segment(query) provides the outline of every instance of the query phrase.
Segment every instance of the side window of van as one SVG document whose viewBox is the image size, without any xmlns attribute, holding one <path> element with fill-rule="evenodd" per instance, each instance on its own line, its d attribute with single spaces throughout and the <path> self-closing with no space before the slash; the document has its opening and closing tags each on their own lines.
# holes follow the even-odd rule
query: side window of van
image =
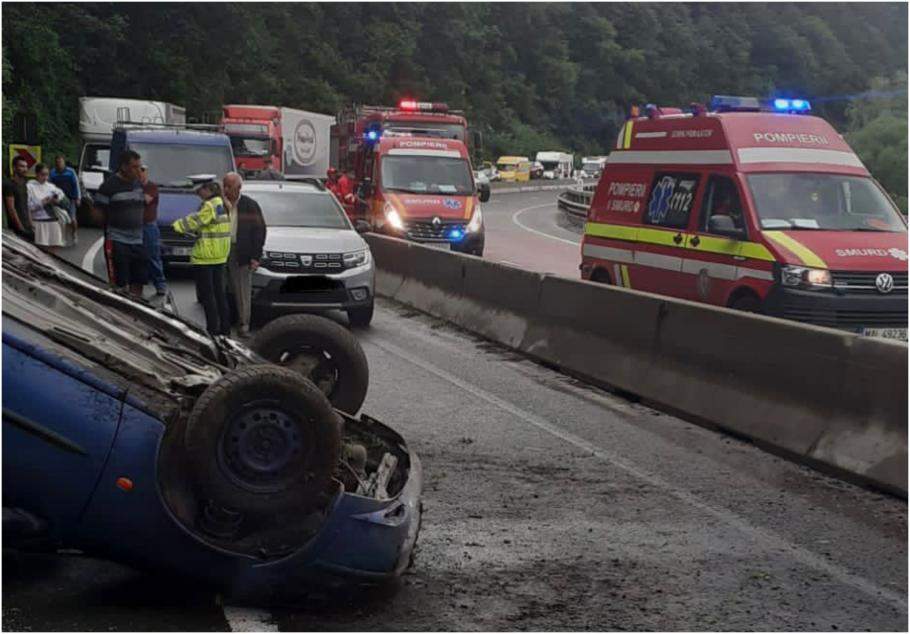
<svg viewBox="0 0 910 634">
<path fill-rule="evenodd" d="M 711 175 L 704 196 L 698 224 L 698 231 L 710 233 L 709 225 L 710 219 L 715 216 L 726 216 L 730 218 L 735 229 L 745 230 L 741 200 L 735 183 L 730 177 L 715 175 Z"/>
<path fill-rule="evenodd" d="M 699 176 L 695 174 L 673 173 L 657 173 L 654 180 L 644 220 L 646 224 L 682 229 L 687 228 L 692 207 L 696 196 Z"/>
</svg>

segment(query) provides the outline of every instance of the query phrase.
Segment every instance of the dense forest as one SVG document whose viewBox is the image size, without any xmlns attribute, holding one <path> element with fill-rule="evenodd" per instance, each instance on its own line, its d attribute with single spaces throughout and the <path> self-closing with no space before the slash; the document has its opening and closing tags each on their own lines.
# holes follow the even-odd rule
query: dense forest
<svg viewBox="0 0 910 634">
<path fill-rule="evenodd" d="M 472 124 L 483 131 L 487 155 L 562 148 L 582 155 L 607 151 L 631 104 L 685 105 L 718 94 L 804 96 L 853 143 L 870 169 L 907 209 L 907 5 L 902 3 L 781 4 L 491 3 L 284 3 L 127 3 L 55 4 L 7 3 L 3 7 L 2 74 L 4 142 L 9 142 L 9 123 L 15 110 L 37 112 L 44 147 L 76 156 L 77 96 L 90 95 L 161 99 L 181 104 L 198 118 L 230 102 L 268 103 L 333 113 L 349 102 L 389 104 L 404 96 L 445 102 L 465 110 Z"/>
</svg>

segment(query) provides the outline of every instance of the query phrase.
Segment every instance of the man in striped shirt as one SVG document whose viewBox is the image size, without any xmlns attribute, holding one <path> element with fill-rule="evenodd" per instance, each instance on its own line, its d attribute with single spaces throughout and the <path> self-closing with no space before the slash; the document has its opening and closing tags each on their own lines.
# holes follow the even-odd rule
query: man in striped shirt
<svg viewBox="0 0 910 634">
<path fill-rule="evenodd" d="M 99 189 L 95 199 L 95 206 L 101 210 L 105 220 L 106 234 L 106 252 L 109 256 L 108 271 L 111 284 L 119 289 L 128 289 L 135 297 L 141 297 L 143 287 L 148 281 L 148 254 L 143 242 L 143 216 L 145 209 L 145 199 L 140 177 L 141 160 L 138 153 L 128 150 L 121 154 L 118 171 L 107 178 Z"/>
</svg>

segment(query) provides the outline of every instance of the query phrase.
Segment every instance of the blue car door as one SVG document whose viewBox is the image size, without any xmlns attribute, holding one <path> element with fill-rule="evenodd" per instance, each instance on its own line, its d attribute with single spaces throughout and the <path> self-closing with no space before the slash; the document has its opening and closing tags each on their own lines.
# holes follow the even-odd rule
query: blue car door
<svg viewBox="0 0 910 634">
<path fill-rule="evenodd" d="M 53 532 L 65 531 L 77 520 L 92 494 L 111 448 L 123 407 L 115 387 L 109 386 L 79 366 L 40 344 L 40 338 L 32 338 L 24 328 L 16 328 L 24 338 L 11 334 L 10 324 L 4 323 L 2 368 L 3 412 L 3 505 L 22 508 L 48 521 Z"/>
</svg>

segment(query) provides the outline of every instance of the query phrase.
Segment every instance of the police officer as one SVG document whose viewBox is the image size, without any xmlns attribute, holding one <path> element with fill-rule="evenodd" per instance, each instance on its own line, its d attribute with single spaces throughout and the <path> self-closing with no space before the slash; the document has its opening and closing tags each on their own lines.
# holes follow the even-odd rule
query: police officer
<svg viewBox="0 0 910 634">
<path fill-rule="evenodd" d="M 207 331 L 211 334 L 230 335 L 230 313 L 225 286 L 225 270 L 231 243 L 231 228 L 230 219 L 221 197 L 221 188 L 213 177 L 195 179 L 196 193 L 203 200 L 197 212 L 174 222 L 172 227 L 179 233 L 195 233 L 197 237 L 191 255 L 191 264 L 193 265 L 197 296 L 202 304 L 205 314 Z"/>
</svg>

